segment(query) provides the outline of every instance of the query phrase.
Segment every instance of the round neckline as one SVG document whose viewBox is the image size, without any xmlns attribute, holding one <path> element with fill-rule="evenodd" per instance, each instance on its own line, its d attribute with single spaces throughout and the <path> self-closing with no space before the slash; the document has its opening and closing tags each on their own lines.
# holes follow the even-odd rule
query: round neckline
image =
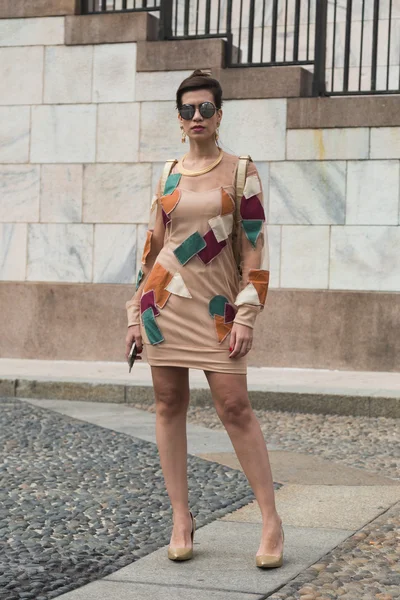
<svg viewBox="0 0 400 600">
<path fill-rule="evenodd" d="M 222 157 L 219 161 L 213 168 L 206 172 L 198 175 L 188 175 L 184 173 L 181 173 L 178 169 L 177 174 L 179 174 L 183 177 L 200 177 L 209 173 L 216 169 L 223 161 L 225 157 L 225 151 L 221 149 L 221 153 Z M 176 164 L 174 168 L 180 169 L 179 168 L 179 166 L 181 166 L 183 170 L 190 171 L 184 167 L 183 163 L 183 159 L 184 159 L 186 155 L 185 155 L 179 159 Z"/>
</svg>

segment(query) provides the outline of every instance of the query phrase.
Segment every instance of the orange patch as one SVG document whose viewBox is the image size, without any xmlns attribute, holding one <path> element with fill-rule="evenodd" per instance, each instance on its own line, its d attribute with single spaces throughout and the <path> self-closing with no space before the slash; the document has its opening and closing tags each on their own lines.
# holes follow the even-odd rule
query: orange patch
<svg viewBox="0 0 400 600">
<path fill-rule="evenodd" d="M 225 323 L 224 321 L 224 317 L 216 314 L 214 317 L 217 334 L 219 342 L 220 343 L 224 341 L 224 340 L 230 332 L 233 326 L 233 322 L 229 323 Z"/>
<path fill-rule="evenodd" d="M 141 261 L 144 265 L 146 264 L 146 260 L 151 248 L 151 241 L 153 233 L 152 230 L 148 230 L 146 235 L 146 239 L 144 247 Z"/>
<path fill-rule="evenodd" d="M 231 214 L 234 210 L 235 207 L 231 197 L 222 187 L 221 209 L 221 215 Z"/>
<path fill-rule="evenodd" d="M 160 201 L 165 212 L 168 214 L 174 210 L 180 199 L 180 191 L 177 187 L 172 193 L 161 197 Z"/>
<path fill-rule="evenodd" d="M 254 286 L 257 291 L 259 299 L 261 304 L 264 305 L 266 300 L 270 273 L 266 270 L 256 269 L 250 269 L 249 272 L 248 279 Z"/>
<path fill-rule="evenodd" d="M 143 290 L 143 294 L 150 290 L 154 290 L 156 304 L 162 309 L 165 305 L 171 294 L 172 293 L 165 289 L 173 278 L 173 274 L 167 270 L 159 263 L 155 263 L 149 275 Z"/>
</svg>

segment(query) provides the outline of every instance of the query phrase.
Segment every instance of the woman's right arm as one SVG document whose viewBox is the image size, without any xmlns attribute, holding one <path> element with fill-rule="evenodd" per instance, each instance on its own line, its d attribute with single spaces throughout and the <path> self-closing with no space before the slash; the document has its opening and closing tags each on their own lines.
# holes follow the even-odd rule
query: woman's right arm
<svg viewBox="0 0 400 600">
<path fill-rule="evenodd" d="M 127 346 L 133 342 L 133 339 L 139 338 L 140 312 L 140 300 L 145 283 L 159 253 L 163 247 L 165 230 L 162 214 L 162 208 L 160 200 L 161 195 L 160 192 L 161 178 L 158 183 L 156 193 L 152 200 L 149 222 L 146 237 L 146 241 L 143 249 L 141 263 L 141 268 L 138 275 L 136 285 L 136 291 L 132 298 L 126 302 L 125 306 L 127 311 L 128 324 L 128 328 L 132 328 L 136 334 L 132 336 L 129 329 L 126 340 Z M 137 344 L 139 350 L 139 344 Z"/>
</svg>

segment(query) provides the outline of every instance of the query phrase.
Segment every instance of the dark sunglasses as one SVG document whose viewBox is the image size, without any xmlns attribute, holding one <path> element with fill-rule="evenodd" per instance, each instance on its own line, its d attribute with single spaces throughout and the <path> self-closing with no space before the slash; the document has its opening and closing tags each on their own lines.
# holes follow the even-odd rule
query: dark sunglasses
<svg viewBox="0 0 400 600">
<path fill-rule="evenodd" d="M 216 106 L 211 102 L 207 101 L 202 103 L 198 106 L 200 114 L 204 118 L 210 118 L 214 115 L 216 111 Z M 183 104 L 179 109 L 179 113 L 181 117 L 185 120 L 190 120 L 194 117 L 196 110 L 196 106 L 189 104 Z"/>
</svg>

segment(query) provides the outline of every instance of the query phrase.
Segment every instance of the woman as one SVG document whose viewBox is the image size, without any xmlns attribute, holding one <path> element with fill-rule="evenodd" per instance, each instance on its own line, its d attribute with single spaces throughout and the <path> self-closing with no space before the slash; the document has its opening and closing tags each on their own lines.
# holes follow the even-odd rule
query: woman
<svg viewBox="0 0 400 600">
<path fill-rule="evenodd" d="M 219 82 L 201 71 L 196 71 L 183 81 L 176 93 L 178 116 L 183 142 L 189 138 L 189 152 L 175 164 L 162 190 L 160 178 L 156 195 L 153 199 L 149 226 L 135 295 L 126 305 L 128 315 L 127 354 L 134 339 L 140 353 L 143 339 L 151 368 L 156 402 L 156 437 L 163 473 L 173 512 L 173 528 L 168 554 L 171 560 L 186 560 L 192 557 L 195 522 L 188 506 L 186 418 L 189 401 L 189 368 L 203 369 L 207 378 L 217 412 L 229 435 L 241 465 L 259 503 L 263 520 L 260 545 L 256 554 L 256 565 L 265 568 L 282 566 L 283 528 L 275 507 L 273 483 L 266 444 L 248 398 L 246 376 L 246 357 L 252 346 L 255 319 L 264 306 L 268 284 L 268 252 L 261 183 L 253 163 L 249 162 L 240 209 L 240 220 L 235 218 L 235 178 L 239 157 L 223 152 L 218 145 L 218 131 L 222 118 L 222 91 Z M 235 260 L 235 248 L 240 256 L 240 265 Z"/>
</svg>

